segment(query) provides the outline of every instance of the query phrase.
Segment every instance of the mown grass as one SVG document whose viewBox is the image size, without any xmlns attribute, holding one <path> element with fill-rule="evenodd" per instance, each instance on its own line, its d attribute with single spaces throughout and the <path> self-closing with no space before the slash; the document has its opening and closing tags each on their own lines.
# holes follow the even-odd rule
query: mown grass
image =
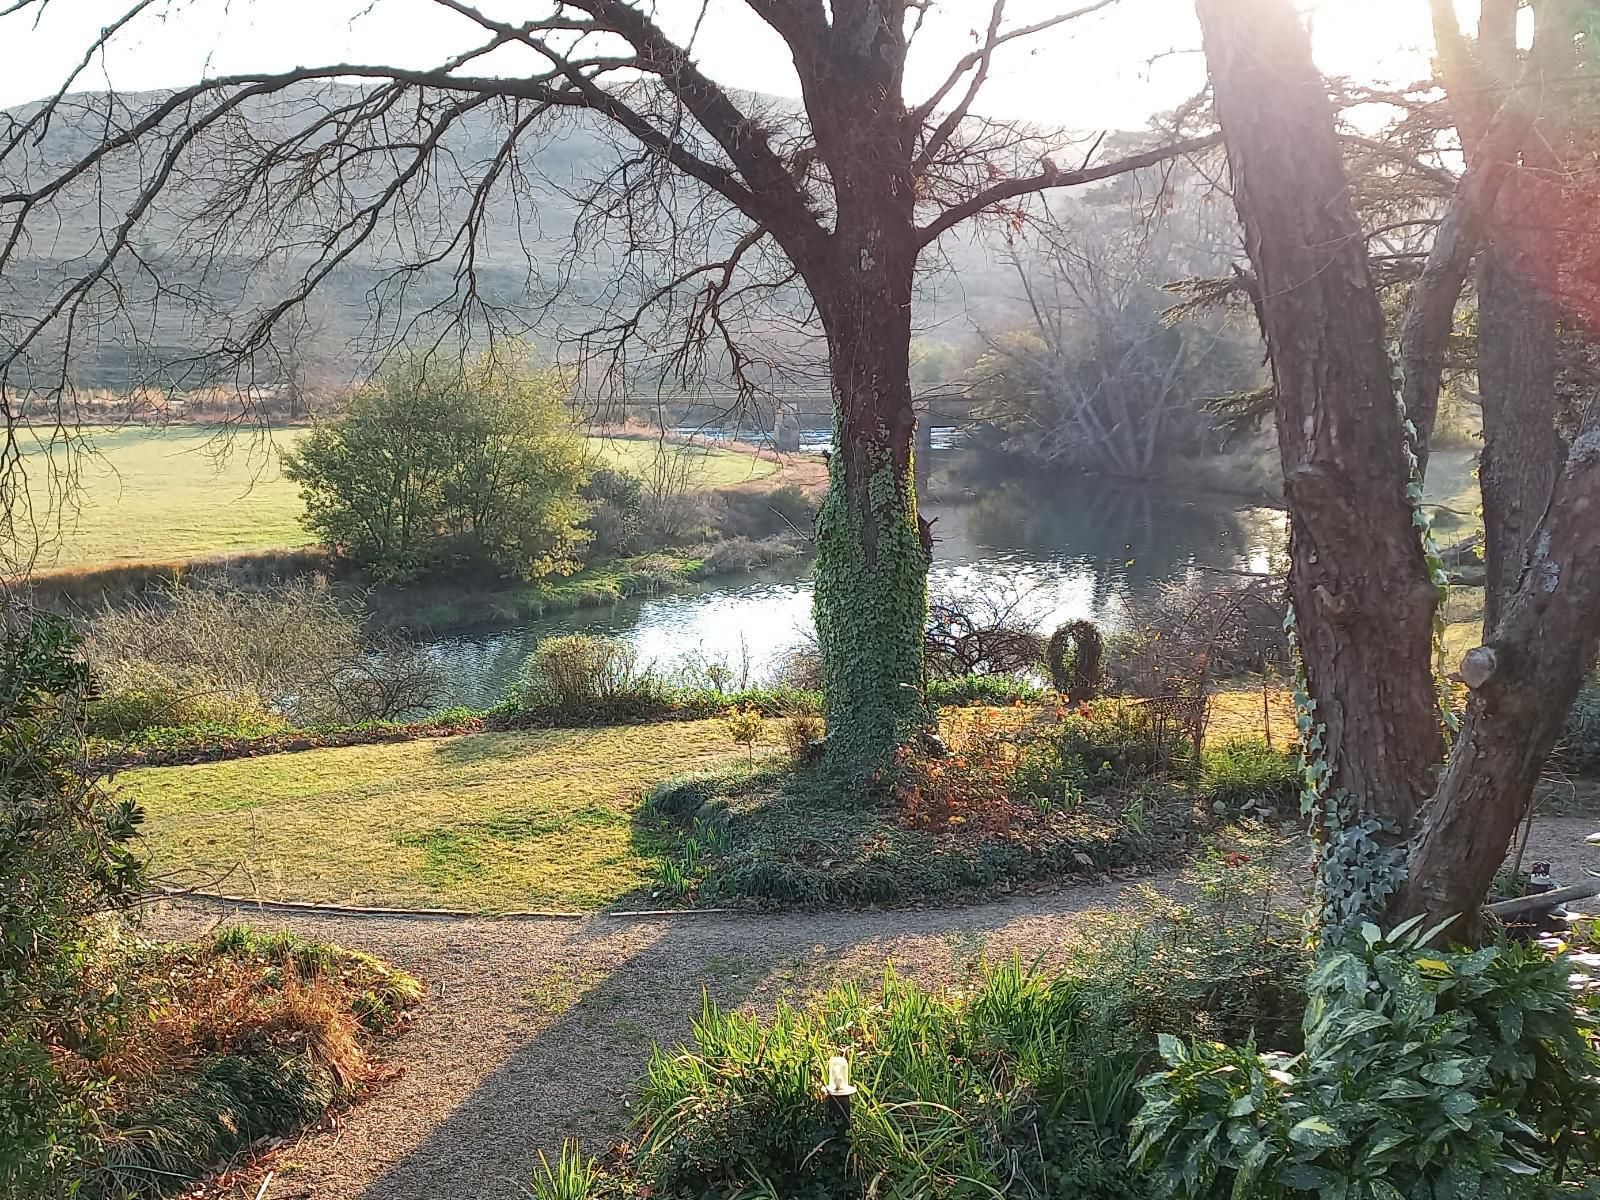
<svg viewBox="0 0 1600 1200">
<path fill-rule="evenodd" d="M 46 567 L 167 559 L 305 545 L 312 540 L 300 523 L 303 507 L 296 486 L 281 475 L 278 452 L 292 444 L 301 431 L 235 431 L 230 437 L 203 427 L 152 428 L 130 427 L 86 430 L 93 453 L 72 459 L 78 472 L 75 488 L 52 492 L 47 450 L 38 446 L 26 452 L 34 519 L 42 547 L 37 566 Z M 722 487 L 765 477 L 779 469 L 775 463 L 741 452 L 719 448 L 670 446 L 671 452 L 690 456 L 689 483 L 698 488 Z M 662 444 L 652 440 L 597 437 L 588 440 L 597 461 L 646 475 Z M 68 462 L 58 447 L 54 463 Z"/>
<path fill-rule="evenodd" d="M 146 807 L 145 841 L 156 873 L 186 885 L 211 884 L 221 890 L 265 898 L 500 911 L 525 908 L 595 909 L 638 892 L 654 879 L 649 840 L 636 827 L 641 791 L 670 775 L 742 756 L 719 719 L 660 726 L 474 734 L 455 738 L 321 750 L 182 767 L 134 770 L 117 777 L 121 789 Z"/>
</svg>

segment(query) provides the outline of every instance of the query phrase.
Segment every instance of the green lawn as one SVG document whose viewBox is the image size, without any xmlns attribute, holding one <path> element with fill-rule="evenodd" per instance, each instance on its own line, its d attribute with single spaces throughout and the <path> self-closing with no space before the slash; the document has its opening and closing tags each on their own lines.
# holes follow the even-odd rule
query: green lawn
<svg viewBox="0 0 1600 1200">
<path fill-rule="evenodd" d="M 45 456 L 38 449 L 30 453 L 30 482 L 45 547 L 38 564 L 44 567 L 177 559 L 209 554 L 299 546 L 311 540 L 299 523 L 302 507 L 296 487 L 280 476 L 277 450 L 298 435 L 294 430 L 269 435 L 243 430 L 226 439 L 202 428 L 98 428 L 91 433 L 95 454 L 78 459 L 80 485 L 65 512 L 51 507 Z M 670 452 L 692 456 L 691 479 L 696 487 L 719 487 L 764 477 L 777 469 L 774 463 L 743 453 L 721 449 L 673 446 Z M 590 444 L 599 461 L 645 474 L 660 449 L 657 441 L 591 437 Z"/>
<path fill-rule="evenodd" d="M 654 863 L 635 823 L 643 790 L 670 775 L 741 755 L 720 720 L 654 726 L 500 733 L 282 754 L 192 766 L 142 769 L 121 774 L 115 785 L 146 808 L 144 839 L 157 877 L 260 898 L 503 911 L 515 909 L 597 909 L 649 887 Z"/>
</svg>

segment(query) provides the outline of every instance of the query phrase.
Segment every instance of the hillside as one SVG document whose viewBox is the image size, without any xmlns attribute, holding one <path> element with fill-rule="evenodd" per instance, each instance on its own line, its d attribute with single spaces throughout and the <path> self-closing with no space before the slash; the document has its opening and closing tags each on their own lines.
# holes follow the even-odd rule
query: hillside
<svg viewBox="0 0 1600 1200">
<path fill-rule="evenodd" d="M 620 232 L 585 209 L 585 198 L 624 164 L 626 154 L 587 113 L 564 114 L 529 128 L 492 188 L 478 188 L 515 119 L 515 112 L 486 105 L 458 117 L 443 137 L 442 171 L 406 192 L 396 220 L 386 215 L 374 235 L 331 270 L 304 307 L 258 356 L 257 385 L 338 391 L 382 348 L 430 313 L 448 314 L 470 301 L 480 320 L 520 333 L 548 353 L 637 298 L 670 273 L 674 254 L 716 256 L 743 228 L 709 207 L 692 187 L 662 193 L 674 219 L 647 230 L 631 224 L 622 236 L 653 250 L 631 260 L 618 250 Z M 237 186 L 235 148 L 319 117 L 356 108 L 367 92 L 350 85 L 303 85 L 282 95 L 245 101 L 214 135 L 215 149 L 184 164 L 139 222 L 133 241 L 138 256 L 112 271 L 79 324 L 70 358 L 72 379 L 80 388 L 123 389 L 143 384 L 194 388 L 205 379 L 216 347 L 241 336 L 252 318 L 298 284 L 339 228 L 393 176 L 393 158 L 357 175 L 341 204 L 284 206 L 279 194 L 295 186 L 287 167 L 268 189 L 231 195 L 223 213 L 215 200 Z M 111 154 L 52 204 L 48 238 L 35 236 L 0 276 L 0 337 L 46 305 L 60 281 L 80 275 L 95 261 L 126 203 L 160 166 L 147 154 Z M 971 233 L 946 239 L 944 265 L 919 298 L 919 320 L 950 341 L 971 336 L 971 326 L 1007 304 L 1015 282 L 994 264 L 988 242 Z M 159 92 L 108 96 L 75 95 L 1 186 L 41 179 L 88 154 L 107 119 L 126 124 L 164 98 Z M 770 294 L 742 323 L 804 369 L 815 348 L 804 320 L 804 295 L 792 287 Z M 660 374 L 659 344 L 628 368 L 643 383 Z M 53 371 L 59 342 L 30 356 L 36 374 Z M 455 238 L 469 219 L 478 229 L 469 261 Z M 789 102 L 753 97 L 751 105 L 780 119 Z M 5 115 L 24 120 L 26 106 Z"/>
</svg>

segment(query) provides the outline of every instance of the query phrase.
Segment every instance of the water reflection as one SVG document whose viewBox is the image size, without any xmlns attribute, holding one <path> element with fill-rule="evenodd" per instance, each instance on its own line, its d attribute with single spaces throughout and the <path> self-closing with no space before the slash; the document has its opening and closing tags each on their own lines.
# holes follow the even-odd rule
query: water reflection
<svg viewBox="0 0 1600 1200">
<path fill-rule="evenodd" d="M 1114 626 L 1122 619 L 1129 600 L 1202 567 L 1262 569 L 1282 543 L 1282 518 L 1270 510 L 1236 506 L 1219 496 L 1187 497 L 1099 480 L 1055 477 L 1047 481 L 1015 478 L 962 487 L 941 482 L 927 508 L 937 541 L 931 581 L 934 591 L 1009 598 L 1020 613 L 1046 627 L 1083 615 Z M 451 683 L 447 703 L 485 706 L 498 700 L 536 641 L 562 632 L 591 631 L 629 638 L 644 659 L 668 669 L 689 658 L 747 666 L 752 683 L 768 679 L 790 650 L 810 635 L 811 587 L 808 568 L 795 568 L 713 581 L 682 592 L 554 617 L 513 629 L 441 639 L 430 644 Z"/>
</svg>

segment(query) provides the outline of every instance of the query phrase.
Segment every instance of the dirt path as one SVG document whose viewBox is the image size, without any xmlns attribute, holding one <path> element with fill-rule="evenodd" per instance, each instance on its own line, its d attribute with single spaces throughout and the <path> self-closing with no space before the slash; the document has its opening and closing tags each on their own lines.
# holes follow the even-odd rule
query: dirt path
<svg viewBox="0 0 1600 1200">
<path fill-rule="evenodd" d="M 389 1058 L 400 1073 L 332 1129 L 313 1133 L 275 1155 L 269 1200 L 421 1200 L 464 1194 L 486 1198 L 518 1197 L 540 1150 L 552 1152 L 569 1136 L 598 1151 L 626 1133 L 628 1093 L 657 1041 L 673 1046 L 686 1038 L 704 992 L 721 1005 L 770 1010 L 780 997 L 802 998 L 839 977 L 873 978 L 889 960 L 901 975 L 934 984 L 964 977 L 980 953 L 1049 954 L 1084 910 L 1119 906 L 1137 883 L 1026 897 L 958 909 L 687 917 L 649 921 L 596 917 L 579 922 L 358 918 L 171 905 L 153 917 L 154 933 L 183 937 L 227 919 L 292 928 L 307 936 L 371 951 L 418 975 L 429 992 L 414 1025 L 394 1042 Z M 1561 882 L 1578 882 L 1600 867 L 1600 849 L 1582 841 L 1600 826 L 1594 817 L 1550 817 L 1537 822 L 1527 860 L 1550 859 Z M 255 1196 L 259 1173 L 243 1173 L 227 1195 Z M 1143 882 L 1168 890 L 1176 878 L 1166 874 Z"/>
<path fill-rule="evenodd" d="M 300 934 L 374 952 L 423 979 L 428 994 L 414 1025 L 394 1042 L 388 1058 L 402 1073 L 345 1116 L 336 1130 L 313 1133 L 275 1155 L 269 1200 L 434 1200 L 439 1196 L 515 1197 L 541 1150 L 554 1151 L 567 1136 L 600 1151 L 626 1132 L 628 1091 L 643 1069 L 654 1042 L 679 1043 L 700 1011 L 702 989 L 721 1005 L 769 1010 L 781 996 L 803 997 L 837 977 L 877 977 L 888 960 L 901 975 L 931 983 L 963 977 L 980 953 L 1036 955 L 1058 944 L 1076 914 L 1122 902 L 1133 883 L 1021 898 L 960 909 L 689 917 L 629 921 L 598 917 L 579 922 L 350 918 L 173 905 L 154 916 L 155 933 L 183 937 L 227 919 L 271 927 L 290 925 Z M 255 1186 L 245 1172 L 228 1195 L 254 1196 Z M 1146 881 L 1167 888 L 1171 875 Z"/>
</svg>

